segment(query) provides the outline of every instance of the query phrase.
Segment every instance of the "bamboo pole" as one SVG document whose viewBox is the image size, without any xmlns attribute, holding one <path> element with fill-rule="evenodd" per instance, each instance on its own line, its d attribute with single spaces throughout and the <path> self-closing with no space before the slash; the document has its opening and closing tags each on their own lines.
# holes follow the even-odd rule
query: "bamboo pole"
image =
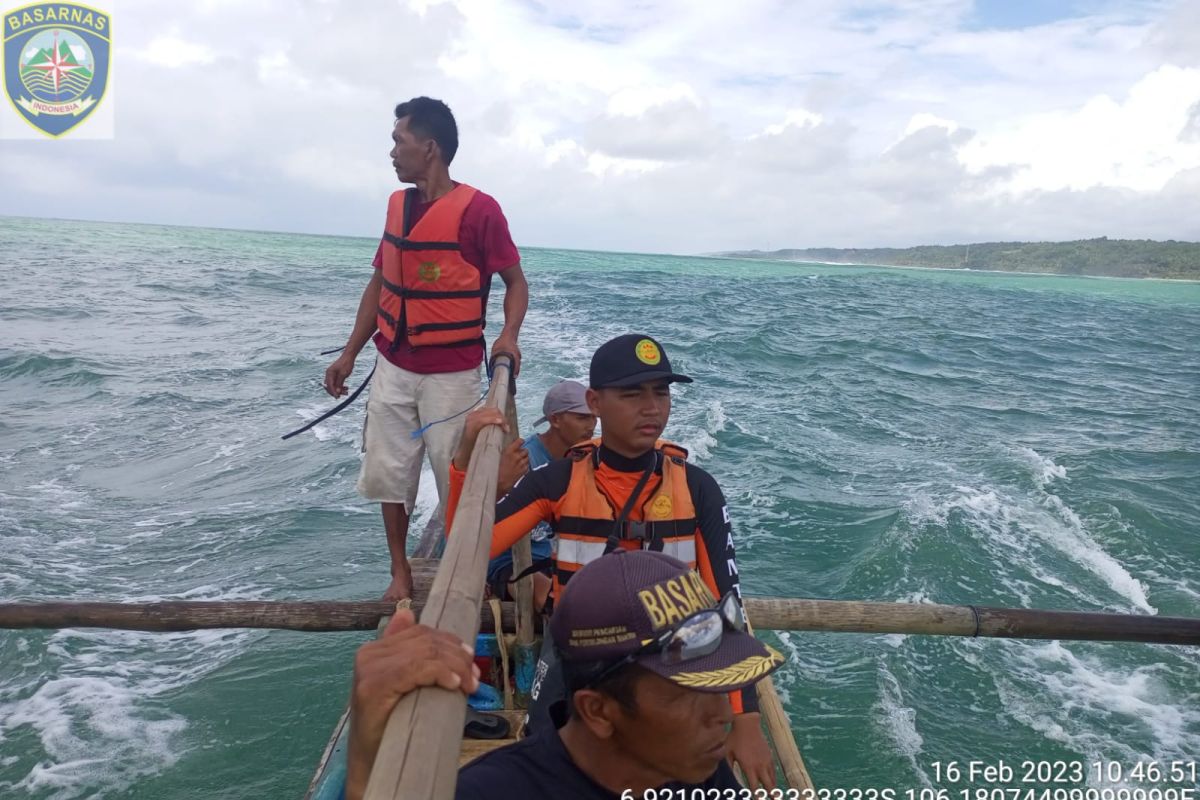
<svg viewBox="0 0 1200 800">
<path fill-rule="evenodd" d="M 517 706 L 526 708 L 529 703 L 529 690 L 532 684 L 537 655 L 535 651 L 535 625 L 533 579 L 532 575 L 527 575 L 515 582 L 513 593 L 516 607 L 515 644 L 513 649 L 517 691 Z M 513 576 L 520 575 L 532 566 L 531 538 L 527 533 L 512 548 Z M 519 436 L 519 422 L 516 411 L 516 405 L 513 401 L 505 412 L 510 428 L 506 445 Z"/>
<path fill-rule="evenodd" d="M 533 632 L 533 583 L 532 576 L 526 576 L 515 583 L 514 595 L 517 611 L 516 635 L 518 644 L 532 645 L 534 639 Z M 532 565 L 530 537 L 526 535 L 512 547 L 513 563 L 513 576 L 519 575 Z M 505 438 L 505 447 L 519 437 L 519 424 L 514 401 L 506 411 L 506 418 L 510 427 L 510 432 Z"/>
<path fill-rule="evenodd" d="M 220 628 L 267 628 L 306 631 L 345 631 L 374 629 L 382 616 L 390 614 L 394 608 L 394 602 L 380 600 L 348 602 L 212 601 L 173 601 L 148 603 L 62 602 L 0 604 L 0 629 L 73 628 L 105 628 L 157 632 L 165 632 Z"/>
<path fill-rule="evenodd" d="M 771 598 L 746 598 L 745 605 L 748 617 L 761 629 L 866 633 L 892 633 L 979 637 L 1141 642 L 1167 644 L 1200 645 L 1200 619 L 1143 615 L 1002 608 L 974 606 Z"/>
<path fill-rule="evenodd" d="M 366 800 L 392 800 L 396 798 L 428 798 L 432 800 L 451 800 L 456 783 L 466 705 L 464 695 L 436 687 L 423 687 L 401 699 L 389 719 L 365 793 Z M 445 550 L 420 619 L 421 623 L 451 632 L 466 642 L 473 642 L 479 628 L 482 596 L 494 520 L 496 486 L 503 433 L 497 426 L 489 426 L 480 433 L 467 470 L 466 480 Z M 486 404 L 503 412 L 510 402 L 509 383 L 512 377 L 512 357 L 497 357 Z"/>
<path fill-rule="evenodd" d="M 765 724 L 788 787 L 796 790 L 815 789 L 794 737 L 791 724 L 770 676 L 756 683 L 756 690 L 759 701 L 760 713 Z"/>
<path fill-rule="evenodd" d="M 889 633 L 997 638 L 1020 638 L 1200 645 L 1200 618 L 922 604 L 748 597 L 743 600 L 746 612 L 760 630 L 778 630 L 881 634 Z M 311 631 L 370 630 L 393 605 L 385 601 L 177 601 L 154 603 L 57 602 L 0 604 L 0 629 L 107 628 L 147 631 L 179 631 L 218 628 L 269 628 Z M 431 562 L 413 560 L 416 587 L 413 608 L 420 617 L 431 580 Z M 516 614 L 514 603 L 503 603 L 504 629 L 515 630 Z M 481 629 L 490 632 L 494 626 L 486 615 Z"/>
<path fill-rule="evenodd" d="M 373 630 L 383 615 L 390 614 L 394 606 L 391 601 L 373 600 L 369 601 L 330 601 L 308 602 L 271 601 L 190 601 L 147 603 L 57 602 L 0 604 L 0 629 L 106 628 L 150 632 L 173 632 L 207 629 L 273 629 L 312 632 L 344 632 Z M 514 605 L 507 602 L 502 609 L 504 630 L 512 631 L 517 623 Z M 487 615 L 481 621 L 480 632 L 495 633 L 492 617 Z M 424 600 L 412 604 L 413 612 L 419 616 Z M 418 588 L 418 597 L 424 597 Z"/>
<path fill-rule="evenodd" d="M 816 631 L 845 633 L 938 635 L 989 638 L 1015 638 L 1200 645 L 1200 618 L 903 603 L 748 597 L 743 600 L 747 615 L 760 630 Z M 385 601 L 177 601 L 158 603 L 57 602 L 0 604 L 0 629 L 107 628 L 149 631 L 178 631 L 217 628 L 272 628 L 309 631 L 344 631 L 373 629 L 381 615 L 389 612 L 393 604 Z M 416 587 L 413 608 L 423 622 L 424 598 L 431 583 L 431 562 L 413 560 Z M 506 631 L 516 628 L 515 604 L 503 603 L 503 620 Z M 486 615 L 480 629 L 490 631 L 494 625 Z"/>
<path fill-rule="evenodd" d="M 777 760 L 784 774 L 787 787 L 798 791 L 815 789 L 795 740 L 790 721 L 775 688 L 771 677 L 767 676 L 755 685 L 762 721 L 765 725 L 775 752 Z M 747 628 L 753 634 L 753 625 L 747 619 Z"/>
</svg>

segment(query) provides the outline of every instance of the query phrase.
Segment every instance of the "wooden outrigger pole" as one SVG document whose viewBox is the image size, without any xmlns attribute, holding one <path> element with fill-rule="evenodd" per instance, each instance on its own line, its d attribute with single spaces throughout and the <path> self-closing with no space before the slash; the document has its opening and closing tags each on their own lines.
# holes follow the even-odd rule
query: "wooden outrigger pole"
<svg viewBox="0 0 1200 800">
<path fill-rule="evenodd" d="M 760 631 L 821 631 L 829 633 L 901 633 L 919 636 L 955 636 L 1010 639 L 1061 639 L 1065 642 L 1140 642 L 1150 644 L 1200 645 L 1200 619 L 1187 617 L 980 606 L 948 606 L 936 603 L 895 603 L 852 600 L 809 600 L 802 597 L 744 597 L 746 613 Z M 385 600 L 311 601 L 256 600 L 182 600 L 147 603 L 118 603 L 71 601 L 24 603 L 0 603 L 0 629 L 28 630 L 32 628 L 105 627 L 129 631 L 197 631 L 206 628 L 270 628 L 289 631 L 371 631 L 396 605 Z M 414 612 L 421 613 L 438 561 L 413 558 Z M 505 630 L 516 630 L 517 614 L 514 602 L 501 603 Z M 489 614 L 480 620 L 480 631 L 493 632 L 495 627 Z"/>
<path fill-rule="evenodd" d="M 962 637 L 1121 642 L 1200 646 L 1200 618 L 939 604 L 789 598 L 745 597 L 746 614 L 758 630 L 954 636 Z M 154 632 L 246 628 L 309 631 L 346 631 L 375 629 L 381 617 L 393 612 L 394 604 L 387 601 L 169 601 L 145 603 L 66 601 L 23 603 L 0 603 L 0 629 L 106 628 Z M 421 612 L 438 561 L 412 558 L 415 587 L 414 612 Z M 502 603 L 502 619 L 505 630 L 515 630 L 518 617 L 514 603 Z M 482 617 L 480 631 L 495 632 L 491 615 Z"/>
</svg>

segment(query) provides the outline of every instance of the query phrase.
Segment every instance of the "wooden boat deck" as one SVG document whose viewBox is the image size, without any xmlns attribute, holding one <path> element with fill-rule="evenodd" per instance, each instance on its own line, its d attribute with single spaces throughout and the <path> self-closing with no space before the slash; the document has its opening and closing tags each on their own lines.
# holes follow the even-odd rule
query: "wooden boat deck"
<svg viewBox="0 0 1200 800">
<path fill-rule="evenodd" d="M 318 764 L 317 770 L 304 796 L 304 800 L 337 800 L 345 782 L 349 724 L 349 708 L 340 718 Z M 492 710 L 485 713 L 506 717 L 510 726 L 510 735 L 504 739 L 488 740 L 463 738 L 459 761 L 460 767 L 491 751 L 515 742 L 519 738 L 525 715 L 525 710 Z"/>
</svg>

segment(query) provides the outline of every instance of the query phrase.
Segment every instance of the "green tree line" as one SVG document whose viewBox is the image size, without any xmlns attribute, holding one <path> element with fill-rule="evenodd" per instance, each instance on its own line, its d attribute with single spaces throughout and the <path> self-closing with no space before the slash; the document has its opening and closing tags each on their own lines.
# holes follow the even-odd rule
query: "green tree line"
<svg viewBox="0 0 1200 800">
<path fill-rule="evenodd" d="M 906 266 L 954 269 L 971 269 L 1070 275 L 1200 280 L 1200 243 L 1176 241 L 1124 240 L 1102 238 L 1063 242 L 998 242 L 943 246 L 922 246 L 907 248 L 822 248 L 738 251 L 721 253 L 725 256 L 779 260 L 814 261 L 847 264 Z"/>
</svg>

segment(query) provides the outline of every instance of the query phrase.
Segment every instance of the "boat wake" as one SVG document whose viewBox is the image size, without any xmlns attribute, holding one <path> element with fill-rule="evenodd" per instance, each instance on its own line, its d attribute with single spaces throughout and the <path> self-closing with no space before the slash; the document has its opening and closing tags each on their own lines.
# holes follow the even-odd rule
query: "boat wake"
<svg viewBox="0 0 1200 800">
<path fill-rule="evenodd" d="M 1083 518 L 1052 490 L 1051 483 L 1066 479 L 1067 469 L 1025 447 L 1019 453 L 1035 484 L 1028 491 L 988 483 L 955 485 L 938 498 L 929 487 L 913 496 L 904 506 L 911 527 L 966 533 L 987 553 L 993 565 L 1008 572 L 1014 589 L 1031 578 L 1042 585 L 1061 588 L 1090 605 L 1125 607 L 1153 615 L 1158 611 L 1149 601 L 1145 585 L 1101 545 L 1089 531 Z M 1061 554 L 1091 575 L 1060 570 L 1057 575 L 1050 572 L 1047 565 L 1064 563 L 1054 553 Z M 1121 601 L 1104 598 L 1102 587 Z M 1026 591 L 1022 599 L 1029 605 L 1030 593 Z"/>
</svg>

